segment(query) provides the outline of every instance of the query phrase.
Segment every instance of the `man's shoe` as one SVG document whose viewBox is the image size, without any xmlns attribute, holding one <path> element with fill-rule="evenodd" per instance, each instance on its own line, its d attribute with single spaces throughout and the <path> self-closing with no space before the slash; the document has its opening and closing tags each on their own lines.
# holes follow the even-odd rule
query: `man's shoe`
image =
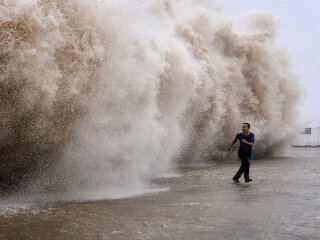
<svg viewBox="0 0 320 240">
<path fill-rule="evenodd" d="M 253 180 L 249 178 L 247 178 L 246 177 L 245 182 L 251 182 Z"/>
<path fill-rule="evenodd" d="M 239 178 L 234 177 L 232 178 L 235 183 L 240 183 Z"/>
</svg>

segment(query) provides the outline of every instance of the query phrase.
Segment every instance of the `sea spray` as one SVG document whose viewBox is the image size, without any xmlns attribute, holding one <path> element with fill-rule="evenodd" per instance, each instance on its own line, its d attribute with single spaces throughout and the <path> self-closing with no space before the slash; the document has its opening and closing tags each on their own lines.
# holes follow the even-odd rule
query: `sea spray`
<svg viewBox="0 0 320 240">
<path fill-rule="evenodd" d="M 136 194 L 147 190 L 152 179 L 172 173 L 172 166 L 183 163 L 226 159 L 233 157 L 225 150 L 243 122 L 250 122 L 257 141 L 254 151 L 256 157 L 262 157 L 287 143 L 298 127 L 297 118 L 297 106 L 300 94 L 298 78 L 292 71 L 289 57 L 285 50 L 276 47 L 274 40 L 278 22 L 268 13 L 255 13 L 244 23 L 246 30 L 241 32 L 233 27 L 233 21 L 223 14 L 218 4 L 207 1 L 128 1 L 50 0 L 8 1 L 0 0 L 0 99 L 1 103 L 0 140 L 1 155 L 0 180 L 3 189 L 16 186 L 30 192 L 79 192 L 83 195 L 98 192 L 103 197 L 116 197 Z"/>
</svg>

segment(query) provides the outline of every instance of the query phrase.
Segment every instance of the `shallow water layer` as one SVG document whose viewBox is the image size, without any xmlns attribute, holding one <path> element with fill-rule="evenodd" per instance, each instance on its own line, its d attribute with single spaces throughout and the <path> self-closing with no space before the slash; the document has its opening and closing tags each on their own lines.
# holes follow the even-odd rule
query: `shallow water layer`
<svg viewBox="0 0 320 240">
<path fill-rule="evenodd" d="M 84 202 L 63 202 L 51 204 L 43 204 L 26 207 L 4 208 L 4 200 L 0 200 L 2 207 L 0 226 L 0 239 L 7 239 L 178 239 L 320 239 L 320 148 L 305 148 L 303 149 L 291 149 L 289 154 L 276 158 L 261 160 L 252 160 L 250 175 L 254 182 L 244 183 L 243 177 L 240 184 L 233 183 L 231 179 L 241 162 L 229 163 L 222 163 L 205 166 L 196 166 L 180 169 L 180 176 L 166 179 L 158 182 L 161 187 L 169 187 L 168 191 L 149 194 L 125 199 Z"/>
</svg>

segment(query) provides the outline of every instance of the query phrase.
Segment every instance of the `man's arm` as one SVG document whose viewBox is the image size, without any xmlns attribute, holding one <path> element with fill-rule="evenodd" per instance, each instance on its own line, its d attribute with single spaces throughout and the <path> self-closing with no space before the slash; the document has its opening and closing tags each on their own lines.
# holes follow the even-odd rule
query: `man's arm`
<svg viewBox="0 0 320 240">
<path fill-rule="evenodd" d="M 245 143 L 251 146 L 252 148 L 254 145 L 254 143 L 253 142 L 249 142 L 244 139 L 240 140 L 244 143 Z"/>
<path fill-rule="evenodd" d="M 228 151 L 230 151 L 233 145 L 236 143 L 237 139 L 238 138 L 234 138 L 234 139 L 228 148 Z"/>
</svg>

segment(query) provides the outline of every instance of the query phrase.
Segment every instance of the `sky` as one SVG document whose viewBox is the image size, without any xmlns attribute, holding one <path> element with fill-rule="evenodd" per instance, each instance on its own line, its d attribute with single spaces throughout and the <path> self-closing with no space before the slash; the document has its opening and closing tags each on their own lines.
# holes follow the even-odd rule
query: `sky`
<svg viewBox="0 0 320 240">
<path fill-rule="evenodd" d="M 253 11 L 256 10 L 269 12 L 281 20 L 277 39 L 276 40 L 279 47 L 286 47 L 293 56 L 293 69 L 296 74 L 301 75 L 300 83 L 305 92 L 302 103 L 299 107 L 300 116 L 300 120 L 304 123 L 305 127 L 320 127 L 320 0 L 306 0 L 302 1 L 294 0 L 219 0 L 224 6 L 224 12 L 231 17 L 240 17 Z"/>
</svg>

